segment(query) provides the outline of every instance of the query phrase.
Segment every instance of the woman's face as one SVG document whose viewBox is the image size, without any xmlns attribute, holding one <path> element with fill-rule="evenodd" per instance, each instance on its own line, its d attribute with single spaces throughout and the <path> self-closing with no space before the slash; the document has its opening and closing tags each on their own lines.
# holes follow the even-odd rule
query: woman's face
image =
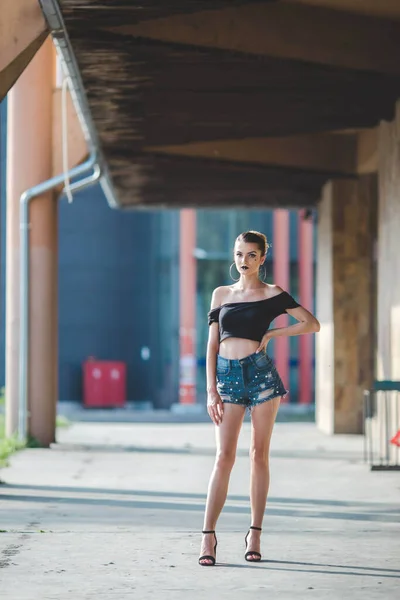
<svg viewBox="0 0 400 600">
<path fill-rule="evenodd" d="M 234 258 L 236 267 L 239 273 L 247 276 L 256 274 L 258 276 L 258 270 L 265 260 L 265 255 L 261 257 L 261 252 L 257 244 L 240 241 L 235 243 L 234 254 Z"/>
</svg>

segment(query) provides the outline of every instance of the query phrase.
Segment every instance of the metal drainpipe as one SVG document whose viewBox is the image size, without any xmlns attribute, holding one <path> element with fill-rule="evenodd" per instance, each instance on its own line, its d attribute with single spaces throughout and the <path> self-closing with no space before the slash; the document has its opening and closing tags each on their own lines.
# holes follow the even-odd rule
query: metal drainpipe
<svg viewBox="0 0 400 600">
<path fill-rule="evenodd" d="M 116 208 L 120 206 L 117 200 L 107 167 L 99 148 L 98 136 L 92 120 L 83 85 L 75 58 L 59 5 L 57 0 L 38 0 L 50 29 L 54 44 L 63 65 L 64 72 L 71 80 L 70 93 L 90 151 L 90 157 L 85 163 L 72 169 L 67 175 L 72 178 L 82 175 L 93 168 L 93 174 L 81 180 L 70 185 L 71 191 L 77 191 L 99 181 L 110 208 Z M 27 190 L 21 195 L 20 202 L 20 320 L 19 343 L 19 398 L 18 437 L 24 441 L 27 436 L 28 374 L 29 350 L 29 206 L 31 199 L 64 183 L 65 174 L 61 174 Z"/>
<path fill-rule="evenodd" d="M 28 397 L 28 384 L 29 374 L 28 370 L 29 360 L 29 268 L 29 206 L 32 199 L 56 187 L 65 181 L 65 174 L 61 174 L 37 185 L 25 191 L 20 198 L 20 302 L 19 357 L 19 402 L 18 425 L 18 436 L 20 440 L 26 441 L 27 435 Z M 70 188 L 72 192 L 92 185 L 102 177 L 102 171 L 97 161 L 97 153 L 92 153 L 87 161 L 69 171 L 68 176 L 72 178 L 82 175 L 93 168 L 93 174 L 71 184 Z"/>
</svg>

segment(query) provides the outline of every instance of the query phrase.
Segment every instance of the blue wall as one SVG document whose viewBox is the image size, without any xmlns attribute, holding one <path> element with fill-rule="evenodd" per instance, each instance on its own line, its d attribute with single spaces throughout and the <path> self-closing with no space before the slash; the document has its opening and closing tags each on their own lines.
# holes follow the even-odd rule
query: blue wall
<svg viewBox="0 0 400 600">
<path fill-rule="evenodd" d="M 139 352 L 143 346 L 154 347 L 152 320 L 157 316 L 149 311 L 150 303 L 155 300 L 151 293 L 152 276 L 156 275 L 156 261 L 153 239 L 156 214 L 148 212 L 127 212 L 112 210 L 107 204 L 100 187 L 96 186 L 76 195 L 73 203 L 69 204 L 64 197 L 59 204 L 59 396 L 61 400 L 82 400 L 81 364 L 89 356 L 107 360 L 121 360 L 127 362 L 128 372 L 127 400 L 149 400 L 153 395 L 155 382 L 152 376 L 152 361 L 144 363 Z"/>
</svg>

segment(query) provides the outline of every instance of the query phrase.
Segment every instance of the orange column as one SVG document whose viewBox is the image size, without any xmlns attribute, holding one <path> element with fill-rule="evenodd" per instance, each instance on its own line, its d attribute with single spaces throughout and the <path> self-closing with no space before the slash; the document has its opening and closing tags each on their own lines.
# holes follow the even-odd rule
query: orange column
<svg viewBox="0 0 400 600">
<path fill-rule="evenodd" d="M 57 282 L 58 265 L 57 260 L 58 233 L 57 212 L 58 204 L 54 193 L 50 192 L 33 200 L 30 206 L 30 327 L 29 364 L 30 374 L 28 391 L 29 395 L 29 434 L 39 440 L 42 445 L 46 446 L 55 441 L 55 424 L 58 387 Z M 39 181 L 52 178 L 52 118 L 53 90 L 55 79 L 55 52 L 50 38 L 38 55 L 36 66 L 38 98 L 40 105 L 36 107 L 41 132 L 36 139 L 36 148 L 31 150 L 40 154 L 42 161 L 42 171 Z"/>
<path fill-rule="evenodd" d="M 180 213 L 180 366 L 179 399 L 181 404 L 195 404 L 196 400 L 196 341 L 195 337 L 196 323 L 196 259 L 194 255 L 196 244 L 196 211 L 192 209 L 183 209 Z"/>
<path fill-rule="evenodd" d="M 300 210 L 299 215 L 298 229 L 299 235 L 298 247 L 299 251 L 299 301 L 301 305 L 312 312 L 313 310 L 313 224 L 312 219 L 306 220 L 304 217 L 305 210 Z M 312 402 L 312 381 L 313 335 L 304 335 L 299 337 L 299 402 L 304 405 Z"/>
<path fill-rule="evenodd" d="M 52 177 L 52 100 L 54 73 L 54 51 L 50 37 L 35 56 L 10 92 L 8 102 L 7 197 L 6 347 L 6 394 L 7 434 L 16 431 L 18 412 L 19 300 L 19 206 L 21 194 L 27 189 Z M 57 346 L 55 329 L 56 311 L 56 209 L 54 196 L 50 193 L 33 199 L 30 208 L 30 277 L 31 287 L 30 302 L 31 328 L 29 334 L 29 380 L 28 384 L 29 402 L 29 417 L 28 432 L 44 445 L 54 442 L 56 398 Z"/>
<path fill-rule="evenodd" d="M 273 213 L 273 271 L 274 283 L 282 287 L 285 291 L 289 291 L 290 284 L 289 229 L 289 211 L 284 209 L 275 209 Z M 278 371 L 286 388 L 289 388 L 289 341 L 288 337 L 279 337 L 274 340 L 275 348 L 275 364 Z M 275 320 L 274 327 L 284 327 L 288 326 L 288 315 L 282 315 Z M 288 402 L 288 396 L 282 401 Z"/>
</svg>

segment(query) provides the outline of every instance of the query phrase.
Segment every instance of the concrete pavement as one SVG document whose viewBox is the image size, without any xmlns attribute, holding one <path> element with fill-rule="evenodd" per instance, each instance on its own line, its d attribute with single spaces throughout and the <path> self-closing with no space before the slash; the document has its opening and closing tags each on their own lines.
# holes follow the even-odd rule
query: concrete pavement
<svg viewBox="0 0 400 600">
<path fill-rule="evenodd" d="M 11 457 L 11 466 L 1 472 L 0 501 L 0 594 L 1 600 L 36 600 L 153 598 L 157 600 L 218 598 L 313 598 L 335 600 L 355 599 L 397 598 L 400 579 L 400 475 L 395 473 L 372 472 L 362 463 L 362 439 L 358 436 L 324 437 L 311 423 L 278 423 L 273 434 L 271 457 L 272 479 L 262 538 L 263 561 L 255 566 L 244 561 L 244 536 L 249 525 L 248 479 L 250 426 L 247 421 L 242 431 L 227 502 L 218 525 L 217 568 L 205 568 L 197 565 L 206 488 L 213 462 L 214 437 L 212 424 L 113 423 L 79 423 L 58 432 L 58 443 L 52 450 L 34 449 L 21 452 Z"/>
</svg>

